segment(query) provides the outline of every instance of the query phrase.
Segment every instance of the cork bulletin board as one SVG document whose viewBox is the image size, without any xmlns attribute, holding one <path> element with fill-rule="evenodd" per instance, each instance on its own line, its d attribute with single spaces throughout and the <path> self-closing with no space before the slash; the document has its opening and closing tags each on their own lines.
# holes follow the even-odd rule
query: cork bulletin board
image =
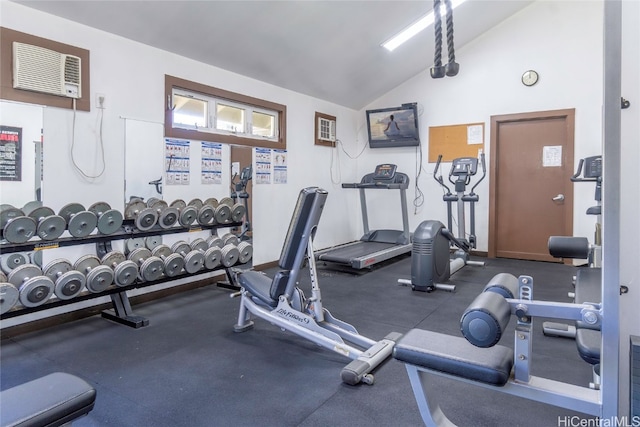
<svg viewBox="0 0 640 427">
<path fill-rule="evenodd" d="M 439 155 L 442 154 L 442 162 L 451 162 L 454 158 L 465 157 L 479 157 L 479 150 L 484 150 L 484 123 L 469 123 L 465 124 L 431 127 L 429 127 L 429 148 L 428 161 L 434 164 L 437 160 Z"/>
</svg>

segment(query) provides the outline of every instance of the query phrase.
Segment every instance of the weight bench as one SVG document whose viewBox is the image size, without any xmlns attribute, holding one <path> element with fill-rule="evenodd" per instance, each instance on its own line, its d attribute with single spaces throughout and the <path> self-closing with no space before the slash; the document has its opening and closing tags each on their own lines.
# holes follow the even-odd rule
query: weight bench
<svg viewBox="0 0 640 427">
<path fill-rule="evenodd" d="M 42 426 L 50 427 L 61 426 L 68 426 L 76 419 L 87 414 L 93 409 L 97 391 L 85 381 L 75 376 L 66 373 L 56 372 L 0 392 L 0 400 L 2 407 L 0 414 L 0 427 L 19 427 Z"/>
<path fill-rule="evenodd" d="M 600 391 L 530 375 L 533 318 L 540 316 L 599 323 L 601 319 L 600 308 L 596 306 L 537 301 L 532 300 L 533 278 L 526 276 L 516 277 L 506 274 L 502 274 L 495 277 L 465 311 L 461 320 L 461 328 L 464 338 L 418 329 L 412 329 L 398 340 L 394 348 L 394 359 L 404 362 L 422 419 L 427 426 L 455 426 L 444 414 L 437 403 L 429 400 L 430 393 L 428 379 L 433 375 L 446 377 L 501 392 L 597 416 L 601 415 L 602 405 Z M 516 314 L 518 321 L 515 332 L 514 349 L 496 344 L 502 336 L 512 314 Z M 505 294 L 513 292 L 513 281 L 518 283 L 517 299 L 505 298 Z"/>
</svg>

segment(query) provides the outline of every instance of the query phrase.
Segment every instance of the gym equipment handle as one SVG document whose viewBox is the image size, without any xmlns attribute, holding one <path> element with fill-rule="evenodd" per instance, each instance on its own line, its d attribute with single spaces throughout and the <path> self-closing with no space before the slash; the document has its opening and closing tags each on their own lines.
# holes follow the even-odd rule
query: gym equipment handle
<svg viewBox="0 0 640 427">
<path fill-rule="evenodd" d="M 565 198 L 563 194 L 559 194 L 557 195 L 551 199 L 554 201 L 564 201 Z"/>
</svg>

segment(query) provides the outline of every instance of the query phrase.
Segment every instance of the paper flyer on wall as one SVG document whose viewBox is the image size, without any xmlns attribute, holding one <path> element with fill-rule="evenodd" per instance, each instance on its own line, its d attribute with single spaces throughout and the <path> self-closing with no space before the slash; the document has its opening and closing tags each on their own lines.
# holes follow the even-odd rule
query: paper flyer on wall
<svg viewBox="0 0 640 427">
<path fill-rule="evenodd" d="M 186 140 L 180 140 L 165 138 L 165 183 L 168 185 L 189 185 L 190 181 L 190 141 Z"/>
<path fill-rule="evenodd" d="M 21 142 L 22 128 L 1 125 L 0 128 L 0 181 L 21 181 L 22 163 L 21 159 L 22 151 Z"/>
<path fill-rule="evenodd" d="M 217 143 L 201 142 L 201 184 L 222 184 L 222 143 Z"/>
<path fill-rule="evenodd" d="M 254 181 L 257 184 L 271 184 L 272 155 L 271 149 L 261 148 L 255 148 L 255 157 L 256 169 Z"/>
<path fill-rule="evenodd" d="M 272 153 L 273 163 L 273 180 L 274 184 L 287 184 L 287 151 L 274 149 Z"/>
</svg>

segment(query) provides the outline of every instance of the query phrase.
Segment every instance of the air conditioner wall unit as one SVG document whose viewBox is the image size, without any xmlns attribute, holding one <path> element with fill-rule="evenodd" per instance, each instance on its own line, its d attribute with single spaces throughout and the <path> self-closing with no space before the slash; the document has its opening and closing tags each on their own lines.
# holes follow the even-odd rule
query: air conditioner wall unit
<svg viewBox="0 0 640 427">
<path fill-rule="evenodd" d="M 336 121 L 327 119 L 319 116 L 318 121 L 318 128 L 319 132 L 318 139 L 323 141 L 334 142 L 336 141 Z"/>
<path fill-rule="evenodd" d="M 42 47 L 17 42 L 13 42 L 13 88 L 73 98 L 81 98 L 81 59 L 75 55 L 64 54 Z"/>
</svg>

